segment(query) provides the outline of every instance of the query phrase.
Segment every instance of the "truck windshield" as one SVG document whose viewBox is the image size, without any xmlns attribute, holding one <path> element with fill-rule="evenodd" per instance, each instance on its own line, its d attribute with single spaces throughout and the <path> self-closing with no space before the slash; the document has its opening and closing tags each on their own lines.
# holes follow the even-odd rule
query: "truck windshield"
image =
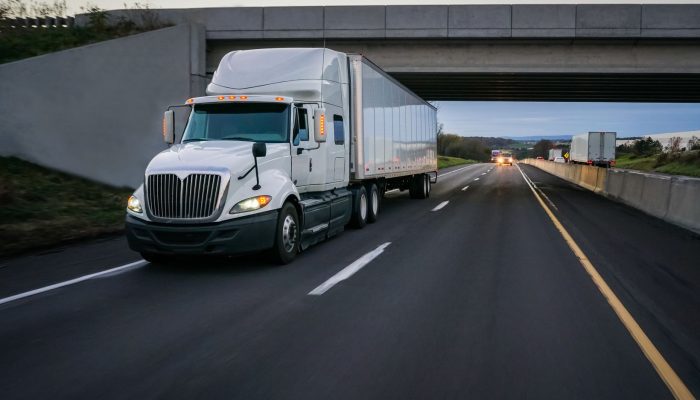
<svg viewBox="0 0 700 400">
<path fill-rule="evenodd" d="M 277 103 L 247 103 L 238 102 L 230 103 L 196 104 L 191 114 L 181 142 L 225 140 L 233 140 L 278 143 L 288 142 L 289 122 L 288 105 Z"/>
</svg>

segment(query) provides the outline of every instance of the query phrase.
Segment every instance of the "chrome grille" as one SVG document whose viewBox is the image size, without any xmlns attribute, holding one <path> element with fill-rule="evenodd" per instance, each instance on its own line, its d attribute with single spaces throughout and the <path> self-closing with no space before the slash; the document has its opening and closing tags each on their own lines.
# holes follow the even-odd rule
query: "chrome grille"
<svg viewBox="0 0 700 400">
<path fill-rule="evenodd" d="M 215 174 L 208 174 L 192 173 L 183 180 L 174 174 L 155 174 L 148 176 L 146 189 L 147 193 L 147 202 L 151 215 L 158 218 L 179 219 L 198 219 L 211 217 L 217 208 L 222 176 Z"/>
</svg>

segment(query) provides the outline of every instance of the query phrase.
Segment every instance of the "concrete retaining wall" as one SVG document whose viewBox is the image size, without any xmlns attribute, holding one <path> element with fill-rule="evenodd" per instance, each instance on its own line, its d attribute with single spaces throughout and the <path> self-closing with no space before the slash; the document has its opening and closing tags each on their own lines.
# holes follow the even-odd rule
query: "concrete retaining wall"
<svg viewBox="0 0 700 400">
<path fill-rule="evenodd" d="M 16 156 L 41 165 L 112 185 L 135 187 L 142 182 L 145 167 L 154 154 L 166 148 L 161 135 L 162 112 L 168 105 L 181 103 L 190 96 L 203 93 L 205 49 L 204 29 L 193 25 L 181 25 L 0 65 L 0 156 Z"/>
<path fill-rule="evenodd" d="M 522 162 L 539 168 L 549 173 L 588 189 L 638 209 L 648 214 L 693 231 L 700 233 L 700 179 L 659 174 L 652 174 L 628 170 L 600 168 L 586 165 L 570 164 L 559 164 L 547 161 L 527 159 Z"/>
</svg>

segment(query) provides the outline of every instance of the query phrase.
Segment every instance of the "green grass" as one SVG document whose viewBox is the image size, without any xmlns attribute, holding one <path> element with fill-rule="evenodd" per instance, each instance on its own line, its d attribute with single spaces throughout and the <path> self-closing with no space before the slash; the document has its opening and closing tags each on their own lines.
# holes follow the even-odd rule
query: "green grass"
<svg viewBox="0 0 700 400">
<path fill-rule="evenodd" d="M 644 157 L 641 157 L 623 153 L 616 156 L 616 167 L 651 172 L 656 172 L 677 175 L 700 177 L 700 150 L 694 150 L 678 153 L 657 155 Z"/>
<path fill-rule="evenodd" d="M 645 171 L 653 171 L 656 164 L 657 160 L 656 156 L 650 156 L 646 157 L 640 156 L 636 156 L 632 154 L 627 154 L 623 153 L 616 156 L 616 162 L 615 167 L 622 168 L 631 169 Z"/>
<path fill-rule="evenodd" d="M 102 234 L 122 231 L 124 227 L 125 203 L 132 190 L 123 188 L 115 188 L 66 174 L 50 170 L 13 157 L 0 157 L 0 247 L 0 257 L 36 248 L 45 247 L 73 240 L 94 237 Z"/>
<path fill-rule="evenodd" d="M 458 165 L 468 164 L 472 164 L 478 161 L 464 159 L 455 157 L 439 156 L 438 159 L 438 169 L 441 169 Z"/>
</svg>

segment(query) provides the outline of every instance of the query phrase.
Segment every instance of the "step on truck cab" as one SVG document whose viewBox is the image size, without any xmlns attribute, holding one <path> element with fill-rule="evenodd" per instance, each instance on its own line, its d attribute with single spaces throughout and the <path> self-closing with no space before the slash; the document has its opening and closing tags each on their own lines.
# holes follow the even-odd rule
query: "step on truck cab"
<svg viewBox="0 0 700 400">
<path fill-rule="evenodd" d="M 320 48 L 287 48 L 235 51 L 224 56 L 207 88 L 207 96 L 188 99 L 183 105 L 190 112 L 183 134 L 176 138 L 174 111 L 170 109 L 164 113 L 163 136 L 170 147 L 153 158 L 145 169 L 144 182 L 128 200 L 126 220 L 128 245 L 149 261 L 160 262 L 182 255 L 227 255 L 270 250 L 281 263 L 288 263 L 302 250 L 342 231 L 347 224 L 359 228 L 378 219 L 384 192 L 391 189 L 408 190 L 412 198 L 427 198 L 437 177 L 437 124 L 435 107 L 420 98 L 361 55 L 347 54 Z"/>
</svg>

